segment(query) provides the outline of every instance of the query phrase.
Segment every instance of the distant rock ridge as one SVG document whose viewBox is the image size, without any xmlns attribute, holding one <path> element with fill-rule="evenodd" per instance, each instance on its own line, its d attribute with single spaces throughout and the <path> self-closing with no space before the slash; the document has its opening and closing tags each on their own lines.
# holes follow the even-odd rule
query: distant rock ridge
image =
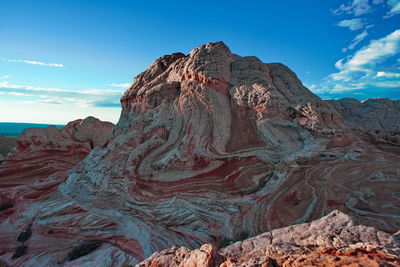
<svg viewBox="0 0 400 267">
<path fill-rule="evenodd" d="M 51 126 L 47 128 L 31 128 L 24 130 L 22 134 L 18 137 L 17 145 L 15 149 L 10 152 L 9 158 L 16 160 L 22 159 L 30 157 L 32 153 L 36 153 L 42 151 L 60 151 L 68 153 L 84 153 L 88 154 L 94 147 L 103 144 L 108 140 L 108 136 L 115 124 L 101 121 L 98 119 L 90 116 L 84 119 L 80 119 L 70 122 L 65 126 L 59 129 L 54 126 Z"/>
<path fill-rule="evenodd" d="M 121 98 L 122 110 L 120 120 L 111 132 L 111 124 L 104 135 L 92 126 L 79 130 L 78 123 L 65 130 L 25 134 L 19 145 L 1 166 L 0 179 L 2 203 L 12 196 L 23 196 L 19 208 L 8 208 L 1 212 L 0 238 L 8 243 L 0 251 L 0 259 L 11 265 L 53 265 L 74 266 L 81 265 L 118 266 L 137 264 L 156 252 L 174 246 L 182 246 L 193 249 L 207 243 L 217 246 L 293 224 L 306 223 L 324 216 L 336 209 L 344 212 L 361 223 L 391 233 L 398 231 L 400 224 L 398 200 L 400 148 L 396 143 L 383 139 L 377 142 L 366 129 L 351 122 L 334 102 L 323 101 L 304 86 L 290 69 L 279 63 L 265 64 L 255 57 L 241 57 L 232 53 L 223 42 L 201 45 L 186 55 L 178 53 L 159 58 L 145 71 L 137 76 L 132 85 Z M 14 240 L 20 233 L 32 233 L 26 244 Z M 24 169 L 12 164 L 13 160 L 19 160 Z M 23 165 L 26 156 L 31 159 L 28 165 Z"/>
<path fill-rule="evenodd" d="M 391 141 L 396 143 L 400 143 L 400 100 L 392 100 L 385 98 L 380 98 L 368 99 L 361 102 L 355 99 L 349 98 L 345 98 L 336 101 L 332 100 L 327 101 L 341 114 L 345 121 L 358 128 L 369 133 L 375 137 L 379 137 L 385 140 Z"/>
<path fill-rule="evenodd" d="M 0 238 L 3 242 L 0 246 L 0 255 L 4 254 L 17 245 L 15 233 L 20 231 L 12 225 L 25 213 L 29 213 L 32 204 L 42 201 L 56 195 L 56 191 L 59 184 L 65 181 L 68 171 L 90 153 L 96 146 L 103 145 L 107 140 L 115 124 L 101 121 L 93 117 L 82 119 L 76 120 L 59 129 L 53 126 L 46 128 L 33 128 L 27 129 L 19 136 L 16 147 L 11 151 L 0 165 Z M 27 215 L 30 218 L 22 219 L 22 225 L 17 225 L 24 229 L 36 219 Z"/>
<path fill-rule="evenodd" d="M 0 161 L 3 161 L 8 153 L 16 146 L 17 140 L 15 137 L 11 137 L 5 136 L 0 135 Z"/>
</svg>

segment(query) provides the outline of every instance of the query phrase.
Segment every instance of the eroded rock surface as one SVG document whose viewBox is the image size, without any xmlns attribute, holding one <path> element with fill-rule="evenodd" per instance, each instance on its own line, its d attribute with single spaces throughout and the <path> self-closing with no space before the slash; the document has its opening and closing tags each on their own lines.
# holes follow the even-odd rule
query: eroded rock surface
<svg viewBox="0 0 400 267">
<path fill-rule="evenodd" d="M 360 102 L 354 99 L 348 98 L 328 101 L 342 115 L 345 120 L 353 126 L 368 132 L 373 136 L 382 139 L 393 142 L 400 143 L 400 100 L 395 100 L 395 101 L 383 98 L 370 99 Z"/>
<path fill-rule="evenodd" d="M 0 258 L 9 264 L 34 264 L 74 266 L 79 265 L 120 266 L 124 264 L 137 264 L 155 252 L 174 246 L 184 246 L 191 250 L 204 244 L 227 245 L 238 240 L 289 225 L 307 222 L 321 217 L 334 210 L 342 210 L 362 223 L 387 232 L 397 232 L 400 226 L 399 177 L 400 147 L 394 143 L 386 141 L 371 143 L 367 129 L 354 129 L 333 106 L 311 93 L 286 66 L 277 63 L 265 64 L 255 57 L 241 57 L 234 54 L 221 42 L 200 46 L 187 55 L 177 53 L 159 58 L 144 72 L 138 75 L 121 99 L 122 111 L 120 119 L 109 139 L 103 145 L 93 137 L 74 131 L 75 139 L 87 144 L 83 147 L 66 146 L 66 153 L 85 151 L 83 158 L 93 146 L 100 144 L 88 156 L 70 171 L 65 181 L 66 173 L 79 159 L 70 164 L 68 158 L 58 152 L 53 154 L 59 162 L 68 162 L 60 173 L 54 166 L 64 166 L 60 163 L 42 166 L 32 160 L 31 169 L 13 169 L 15 165 L 4 162 L 0 181 L 7 186 L 25 184 L 28 193 L 21 194 L 33 204 L 10 216 L 4 214 L 1 239 L 10 240 L 26 229 L 32 229 L 32 237 L 26 241 L 28 247 L 19 258 L 11 259 L 17 244 L 12 242 L 2 250 Z M 28 144 L 40 147 L 47 138 L 39 137 Z M 56 141 L 51 145 L 63 147 L 64 140 L 56 134 Z M 39 183 L 31 183 L 37 176 L 37 168 L 44 178 Z M 28 155 L 33 148 L 21 145 L 19 149 Z M 69 261 L 71 251 L 77 251 L 80 256 Z M 52 193 L 40 198 L 42 192 L 50 188 Z M 51 183 L 51 179 L 66 182 Z"/>
<path fill-rule="evenodd" d="M 227 247 L 219 249 L 211 244 L 206 244 L 195 250 L 191 250 L 185 247 L 174 247 L 155 253 L 136 267 L 178 267 L 201 266 L 218 266 L 222 267 L 239 266 L 269 266 L 273 267 L 284 266 L 400 266 L 400 240 L 395 236 L 379 231 L 374 228 L 360 225 L 348 216 L 338 211 L 334 211 L 326 216 L 311 223 L 299 224 L 271 231 L 233 244 Z"/>
<path fill-rule="evenodd" d="M 8 137 L 0 135 L 0 161 L 3 161 L 8 153 L 16 146 L 17 142 L 17 138 L 15 137 Z"/>
<path fill-rule="evenodd" d="M 92 117 L 74 121 L 59 129 L 54 127 L 44 128 L 33 128 L 25 130 L 18 139 L 16 147 L 8 153 L 7 157 L 0 167 L 0 237 L 2 241 L 0 247 L 0 254 L 2 258 L 13 259 L 7 263 L 16 266 L 22 264 L 16 259 L 35 251 L 34 246 L 23 244 L 30 243 L 32 232 L 32 226 L 38 213 L 45 216 L 46 210 L 31 212 L 32 203 L 44 201 L 49 199 L 53 200 L 52 206 L 47 206 L 46 209 L 62 209 L 64 202 L 57 202 L 58 196 L 57 189 L 59 184 L 65 181 L 69 170 L 89 154 L 94 147 L 105 144 L 114 126 L 111 122 L 104 122 Z M 41 226 L 34 224 L 35 239 Z M 58 244 L 63 240 L 54 239 Z M 43 246 L 42 240 L 36 241 Z"/>
</svg>

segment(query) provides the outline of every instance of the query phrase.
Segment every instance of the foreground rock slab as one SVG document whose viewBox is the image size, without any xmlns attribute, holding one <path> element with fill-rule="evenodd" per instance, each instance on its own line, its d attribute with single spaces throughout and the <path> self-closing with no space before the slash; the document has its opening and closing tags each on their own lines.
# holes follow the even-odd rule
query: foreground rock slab
<svg viewBox="0 0 400 267">
<path fill-rule="evenodd" d="M 193 250 L 183 247 L 175 247 L 154 253 L 151 257 L 135 266 L 140 267 L 179 267 L 202 266 L 206 267 L 217 266 L 223 267 L 238 266 L 269 266 L 273 267 L 284 266 L 400 266 L 400 241 L 399 237 L 382 232 L 370 227 L 359 225 L 347 215 L 338 211 L 334 211 L 326 216 L 310 223 L 295 225 L 271 231 L 233 244 L 227 247 L 219 249 L 211 244 L 202 245 L 199 249 Z"/>
</svg>

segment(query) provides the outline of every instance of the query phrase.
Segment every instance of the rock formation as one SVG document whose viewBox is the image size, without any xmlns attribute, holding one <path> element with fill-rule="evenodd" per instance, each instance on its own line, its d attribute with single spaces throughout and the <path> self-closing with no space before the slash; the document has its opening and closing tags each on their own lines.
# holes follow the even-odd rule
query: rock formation
<svg viewBox="0 0 400 267">
<path fill-rule="evenodd" d="M 12 137 L 8 137 L 0 135 L 0 161 L 3 161 L 8 153 L 15 147 L 17 142 L 17 138 Z"/>
<path fill-rule="evenodd" d="M 44 128 L 33 128 L 25 130 L 19 137 L 15 148 L 9 152 L 6 159 L 0 166 L 0 238 L 3 242 L 0 246 L 0 255 L 13 251 L 12 255 L 24 254 L 27 250 L 23 243 L 29 239 L 32 234 L 31 228 L 35 219 L 29 212 L 33 203 L 42 201 L 51 198 L 57 198 L 57 186 L 66 180 L 68 171 L 90 153 L 94 147 L 101 145 L 105 143 L 114 126 L 111 122 L 103 122 L 91 116 L 83 120 L 77 120 L 72 122 L 60 129 L 54 127 Z M 16 265 L 12 260 L 9 264 Z M 21 221 L 16 225 L 14 225 L 16 221 Z"/>
<path fill-rule="evenodd" d="M 149 258 L 137 265 L 137 267 L 178 267 L 201 266 L 219 266 L 223 267 L 246 266 L 354 266 L 400 266 L 400 239 L 395 236 L 379 231 L 374 228 L 356 224 L 356 222 L 348 216 L 338 211 L 334 211 L 326 216 L 311 223 L 299 224 L 271 231 L 233 244 L 227 247 L 219 249 L 211 244 L 206 244 L 195 250 L 191 250 L 184 247 L 174 247 L 155 253 Z"/>
<path fill-rule="evenodd" d="M 332 100 L 328 101 L 335 109 L 339 111 L 344 119 L 352 126 L 367 132 L 376 138 L 382 139 L 393 142 L 400 143 L 400 100 L 393 101 L 388 99 L 380 98 L 382 99 L 370 99 L 360 102 L 354 99 L 345 98 L 337 101 Z"/>
<path fill-rule="evenodd" d="M 192 249 L 206 243 L 226 245 L 248 236 L 254 236 L 280 227 L 307 222 L 321 217 L 336 209 L 346 213 L 361 223 L 388 232 L 396 232 L 400 227 L 399 178 L 400 146 L 384 139 L 371 143 L 369 127 L 362 127 L 348 120 L 347 113 L 333 103 L 323 101 L 303 86 L 294 73 L 281 63 L 264 64 L 255 57 L 241 57 L 234 54 L 221 42 L 200 46 L 186 55 L 178 53 L 159 58 L 144 72 L 138 75 L 121 99 L 122 109 L 120 120 L 106 142 L 96 141 L 98 136 L 87 136 L 88 131 L 62 131 L 48 142 L 48 138 L 29 137 L 29 142 L 22 142 L 3 164 L 0 176 L 3 202 L 15 199 L 14 186 L 24 185 L 23 202 L 30 202 L 11 214 L 2 214 L 0 239 L 9 241 L 0 251 L 0 259 L 11 265 L 33 264 L 50 265 L 61 264 L 65 266 L 88 265 L 117 266 L 141 262 L 155 252 L 174 246 L 183 246 Z M 21 168 L 12 161 L 26 161 L 25 155 L 33 155 L 29 164 Z M 21 233 L 31 233 L 25 242 L 15 241 Z M 64 133 L 78 141 L 65 146 Z M 51 146 L 56 147 L 57 153 L 42 149 Z M 66 171 L 83 158 L 81 162 L 70 170 L 66 180 Z M 73 162 L 64 154 L 75 155 Z M 37 157 L 37 148 L 41 151 Z"/>
</svg>

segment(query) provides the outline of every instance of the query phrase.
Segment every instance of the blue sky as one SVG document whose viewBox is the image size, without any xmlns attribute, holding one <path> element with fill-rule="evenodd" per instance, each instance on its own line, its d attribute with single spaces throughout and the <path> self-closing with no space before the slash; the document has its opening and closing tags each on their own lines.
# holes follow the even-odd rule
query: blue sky
<svg viewBox="0 0 400 267">
<path fill-rule="evenodd" d="M 241 55 L 255 55 L 264 62 L 281 62 L 291 67 L 307 87 L 324 99 L 350 97 L 361 100 L 374 97 L 400 98 L 400 0 L 380 0 L 318 1 L 313 0 L 259 1 L 174 1 L 84 0 L 37 0 L 0 0 L 0 122 L 62 123 L 92 115 L 104 120 L 116 122 L 120 113 L 119 98 L 136 75 L 147 68 L 157 57 L 175 52 L 187 53 L 201 44 L 223 40 L 234 53 Z"/>
</svg>

